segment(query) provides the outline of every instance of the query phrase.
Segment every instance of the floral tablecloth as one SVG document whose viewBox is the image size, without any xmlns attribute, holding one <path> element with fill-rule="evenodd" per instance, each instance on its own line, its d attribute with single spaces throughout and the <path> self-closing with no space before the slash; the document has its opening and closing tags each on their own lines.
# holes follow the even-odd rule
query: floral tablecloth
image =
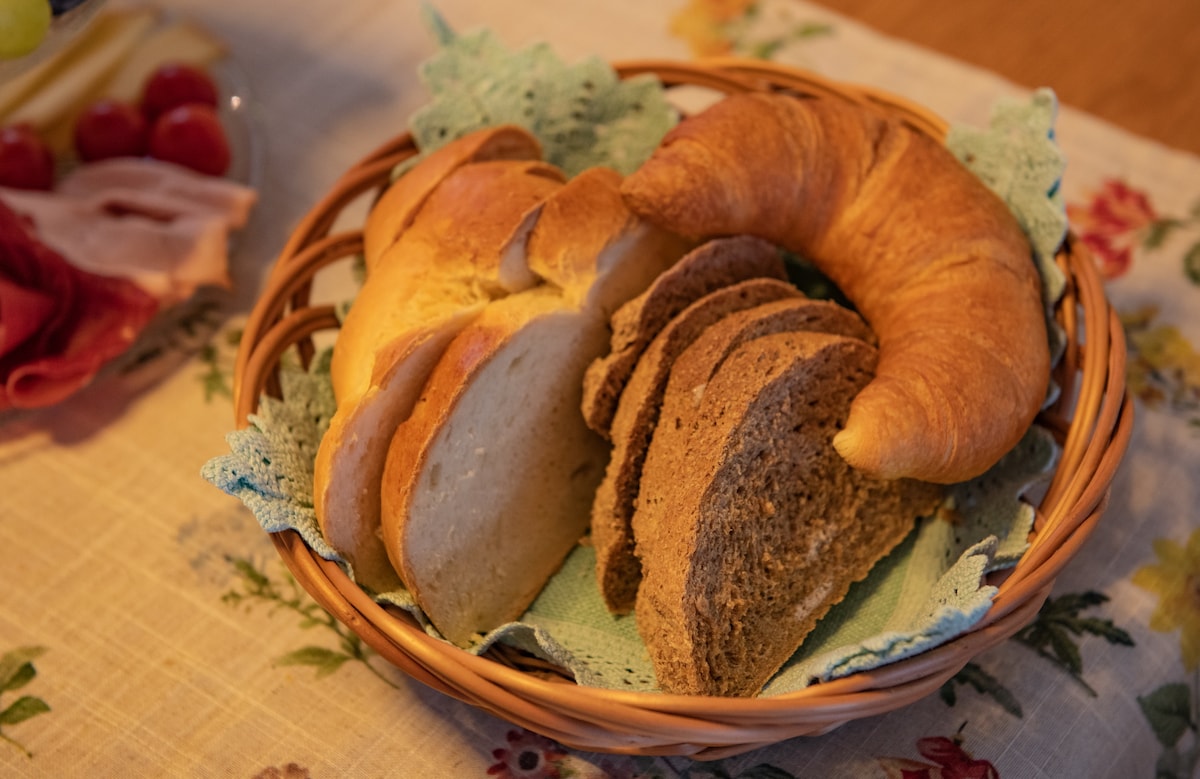
<svg viewBox="0 0 1200 779">
<path fill-rule="evenodd" d="M 105 378 L 55 408 L 3 417 L 0 429 L 0 774 L 7 776 L 484 777 L 1038 777 L 1193 777 L 1200 766 L 1200 203 L 1200 161 L 1062 107 L 1056 135 L 1069 160 L 1064 192 L 1074 230 L 1094 251 L 1129 337 L 1129 385 L 1139 407 L 1134 438 L 1100 527 L 1062 575 L 1036 623 L 978 657 L 938 694 L 897 712 L 721 761 L 600 755 L 576 752 L 431 691 L 382 661 L 295 585 L 247 509 L 200 479 L 201 464 L 226 450 L 223 437 L 232 425 L 229 384 L 238 324 L 288 231 L 346 167 L 400 129 L 424 99 L 415 68 L 434 49 L 416 3 L 310 0 L 301 4 L 173 1 L 167 9 L 197 19 L 225 40 L 252 102 L 260 204 L 234 249 L 235 310 L 202 349 L 182 335 L 161 356 L 170 370 Z M 1023 91 L 990 74 L 888 38 L 815 6 L 797 2 L 584 2 L 445 0 L 437 8 L 456 27 L 487 26 L 512 47 L 548 40 L 563 58 L 689 57 L 730 52 L 773 59 L 901 94 L 954 121 L 983 124 L 996 99 Z"/>
</svg>

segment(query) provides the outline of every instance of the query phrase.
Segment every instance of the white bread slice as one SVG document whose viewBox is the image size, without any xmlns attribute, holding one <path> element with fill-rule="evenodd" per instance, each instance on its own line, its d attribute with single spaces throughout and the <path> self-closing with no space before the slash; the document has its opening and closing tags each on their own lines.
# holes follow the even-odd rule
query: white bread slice
<svg viewBox="0 0 1200 779">
<path fill-rule="evenodd" d="M 787 280 L 786 268 L 779 251 L 769 243 L 749 235 L 711 240 L 691 251 L 668 271 L 662 274 L 643 292 L 617 309 L 612 316 L 612 335 L 610 352 L 590 367 L 585 375 L 583 413 L 590 427 L 607 438 L 621 392 L 642 352 L 665 325 L 694 301 L 713 291 L 750 278 L 772 278 Z"/>
<path fill-rule="evenodd" d="M 426 380 L 452 339 L 485 308 L 484 301 L 464 306 L 447 306 L 440 315 L 432 315 L 423 325 L 413 328 L 404 339 L 397 339 L 388 346 L 394 351 L 389 368 L 356 402 L 340 404 L 319 447 L 314 465 L 314 498 L 319 524 L 328 543 L 345 557 L 354 570 L 358 583 L 377 592 L 395 591 L 401 583 L 388 559 L 379 530 L 380 502 L 379 487 L 390 440 L 398 425 L 409 416 Z"/>
<path fill-rule="evenodd" d="M 916 518 L 934 509 L 940 493 L 938 486 L 905 480 L 889 481 L 871 478 L 849 466 L 832 447 L 832 438 L 844 422 L 853 396 L 873 377 L 877 350 L 860 339 L 813 332 L 771 334 L 745 343 L 725 359 L 680 427 L 659 428 L 654 443 L 666 432 L 690 452 L 687 472 L 645 472 L 642 489 L 660 493 L 671 507 L 654 538 L 637 540 L 644 573 L 636 608 L 637 625 L 651 655 L 660 689 L 674 693 L 734 696 L 754 695 L 794 652 L 819 619 L 910 531 Z M 678 365 L 697 356 L 689 350 L 679 358 Z"/>
<path fill-rule="evenodd" d="M 431 153 L 389 185 L 373 206 L 364 225 L 364 261 L 368 272 L 414 220 L 417 213 L 431 193 L 454 171 L 470 163 L 494 160 L 540 160 L 542 156 L 540 144 L 534 136 L 522 128 L 510 124 L 478 130 L 444 145 Z"/>
<path fill-rule="evenodd" d="M 434 626 L 450 641 L 464 646 L 482 632 L 518 618 L 586 530 L 589 504 L 608 457 L 607 445 L 582 424 L 578 410 L 583 369 L 608 344 L 604 321 L 567 303 L 554 288 L 543 286 L 493 302 L 453 341 L 435 368 L 411 416 L 397 428 L 387 458 L 382 487 L 382 532 L 392 563 Z"/>
<path fill-rule="evenodd" d="M 526 262 L 513 247 L 513 235 L 520 232 L 530 208 L 561 185 L 558 170 L 539 162 L 508 161 L 466 164 L 449 173 L 427 199 L 414 220 L 369 273 L 341 328 L 334 350 L 331 372 L 338 408 L 319 447 L 314 468 L 314 504 L 319 524 L 328 542 L 351 563 L 360 584 L 376 591 L 394 590 L 399 583 L 379 535 L 379 487 L 389 443 L 398 424 L 408 416 L 428 376 L 449 342 L 496 296 L 506 294 L 497 281 L 503 263 Z M 496 187 L 507 193 L 497 197 Z"/>
</svg>

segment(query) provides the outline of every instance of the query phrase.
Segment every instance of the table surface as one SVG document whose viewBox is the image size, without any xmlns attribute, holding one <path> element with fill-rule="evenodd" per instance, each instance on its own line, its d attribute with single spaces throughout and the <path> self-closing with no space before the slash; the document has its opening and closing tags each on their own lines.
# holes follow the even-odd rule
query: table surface
<svg viewBox="0 0 1200 779">
<path fill-rule="evenodd" d="M 1033 0 L 976 0 L 967 3 L 937 4 L 923 0 L 824 0 L 821 4 L 891 34 L 992 71 L 1026 87 L 1052 85 L 1064 103 L 1171 146 L 1200 154 L 1200 80 L 1194 77 L 1200 70 L 1200 10 L 1192 0 L 1156 0 L 1119 4 L 1066 0 L 1050 4 Z"/>
<path fill-rule="evenodd" d="M 706 1 L 446 0 L 436 5 L 456 29 L 488 26 L 513 49 L 544 39 L 568 62 L 594 53 L 609 59 L 698 56 L 677 20 L 706 21 L 728 14 L 707 44 L 730 54 L 757 51 L 826 76 L 895 92 L 957 123 L 984 125 L 997 99 L 1028 96 L 1028 87 L 1050 86 L 1061 98 L 1056 135 L 1069 161 L 1062 191 L 1075 232 L 1092 248 L 1129 337 L 1129 385 L 1137 405 L 1137 428 L 1103 520 L 1054 585 L 1059 622 L 1045 621 L 1049 644 L 1009 640 L 981 654 L 949 690 L 894 712 L 704 765 L 682 757 L 632 758 L 569 749 L 426 688 L 374 655 L 297 588 L 249 510 L 199 477 L 204 462 L 229 450 L 223 436 L 234 427 L 231 400 L 220 392 L 234 359 L 230 340 L 291 229 L 346 168 L 396 132 L 427 98 L 415 70 L 436 48 L 413 3 L 313 0 L 303 3 L 170 0 L 168 10 L 199 21 L 225 40 L 253 112 L 259 201 L 253 221 L 233 244 L 234 314 L 200 353 L 185 345 L 142 378 L 107 377 L 52 409 L 0 417 L 0 774 L 7 776 L 838 777 L 1190 777 L 1200 764 L 1200 351 L 1200 146 L 1196 136 L 1200 9 L 1193 1 L 1091 4 L 1068 0 L 1047 11 L 1032 0 L 940 4 L 874 0 L 763 3 Z M 332 291 L 352 294 L 351 281 L 341 280 Z"/>
</svg>

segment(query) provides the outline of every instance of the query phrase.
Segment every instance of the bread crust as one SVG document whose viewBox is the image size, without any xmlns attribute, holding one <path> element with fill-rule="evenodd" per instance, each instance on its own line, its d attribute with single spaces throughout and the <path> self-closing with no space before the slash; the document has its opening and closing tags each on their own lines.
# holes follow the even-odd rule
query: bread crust
<svg viewBox="0 0 1200 779">
<path fill-rule="evenodd" d="M 471 163 L 492 160 L 539 160 L 543 157 L 540 143 L 531 133 L 513 124 L 478 130 L 448 143 L 428 155 L 385 189 L 370 211 L 364 225 L 364 261 L 369 273 L 379 259 L 411 224 L 427 198 L 452 171 Z"/>
</svg>

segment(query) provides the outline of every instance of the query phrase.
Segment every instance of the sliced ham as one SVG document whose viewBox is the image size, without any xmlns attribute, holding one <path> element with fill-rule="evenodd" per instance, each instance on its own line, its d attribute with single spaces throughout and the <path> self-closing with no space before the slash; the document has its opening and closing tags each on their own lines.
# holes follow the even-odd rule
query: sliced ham
<svg viewBox="0 0 1200 779">
<path fill-rule="evenodd" d="M 153 217 L 171 218 L 186 214 L 217 216 L 232 230 L 245 226 L 257 198 L 256 190 L 227 179 L 200 174 L 178 165 L 147 158 L 122 157 L 89 163 L 78 167 L 60 181 L 55 188 L 59 193 L 89 199 L 96 206 L 116 213 L 131 212 Z"/>
<path fill-rule="evenodd" d="M 203 175 L 174 164 L 146 158 L 116 158 L 80 165 L 59 181 L 51 193 L 0 188 L 0 200 L 33 222 L 39 237 L 76 267 L 104 276 L 128 278 L 167 306 L 189 298 L 200 285 L 229 286 L 227 245 L 230 231 L 244 226 L 257 199 L 255 190 L 227 179 Z"/>
<path fill-rule="evenodd" d="M 221 217 L 200 212 L 143 214 L 133 211 L 115 212 L 104 206 L 99 198 L 84 198 L 57 192 L 37 192 L 0 188 L 0 200 L 32 222 L 40 239 L 78 268 L 104 276 L 129 279 L 167 306 L 185 300 L 203 285 L 228 286 L 228 225 Z"/>
</svg>

